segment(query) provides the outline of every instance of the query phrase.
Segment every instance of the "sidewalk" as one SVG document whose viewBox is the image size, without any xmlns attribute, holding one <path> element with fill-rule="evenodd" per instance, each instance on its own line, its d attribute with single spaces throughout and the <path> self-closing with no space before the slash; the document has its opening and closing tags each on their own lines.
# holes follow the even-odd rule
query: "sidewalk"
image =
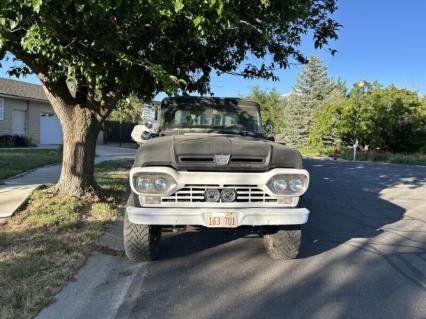
<svg viewBox="0 0 426 319">
<path fill-rule="evenodd" d="M 0 224 L 7 218 L 13 215 L 15 211 L 19 209 L 26 201 L 34 189 L 43 184 L 48 183 L 56 183 L 60 175 L 61 168 L 61 164 L 42 167 L 31 172 L 12 179 L 6 180 L 4 185 L 0 185 Z M 128 158 L 133 160 L 136 149 L 133 149 L 98 145 L 96 151 L 97 156 L 95 160 L 96 164 L 104 161 L 122 159 Z"/>
</svg>

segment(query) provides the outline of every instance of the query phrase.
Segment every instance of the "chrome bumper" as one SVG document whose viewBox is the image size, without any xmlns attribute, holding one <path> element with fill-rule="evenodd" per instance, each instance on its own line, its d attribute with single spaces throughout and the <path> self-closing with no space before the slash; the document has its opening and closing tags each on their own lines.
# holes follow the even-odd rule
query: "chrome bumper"
<svg viewBox="0 0 426 319">
<path fill-rule="evenodd" d="M 298 225 L 307 223 L 309 214 L 309 210 L 305 208 L 198 208 L 169 208 L 147 207 L 138 207 L 128 206 L 126 210 L 130 222 L 135 224 L 158 225 L 192 225 L 207 226 L 206 222 L 208 213 L 223 213 L 232 212 L 236 214 L 238 222 L 237 226 L 252 226 L 275 225 Z"/>
</svg>

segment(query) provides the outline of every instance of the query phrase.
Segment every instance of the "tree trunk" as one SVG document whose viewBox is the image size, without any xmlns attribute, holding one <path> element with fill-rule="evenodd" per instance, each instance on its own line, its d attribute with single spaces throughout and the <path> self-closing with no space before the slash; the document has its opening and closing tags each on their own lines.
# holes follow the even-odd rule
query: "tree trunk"
<svg viewBox="0 0 426 319">
<path fill-rule="evenodd" d="M 74 196 L 81 196 L 87 193 L 98 193 L 98 188 L 94 176 L 94 165 L 97 136 L 101 127 L 101 123 L 93 110 L 78 104 L 71 100 L 66 100 L 51 92 L 45 88 L 46 94 L 60 121 L 63 133 L 63 159 L 61 172 L 59 180 L 53 190 L 54 192 L 66 194 Z"/>
<path fill-rule="evenodd" d="M 58 192 L 76 196 L 80 196 L 86 193 L 92 193 L 97 192 L 97 185 L 94 176 L 94 165 L 97 135 L 100 129 L 100 124 L 93 113 L 87 109 L 78 107 L 74 107 L 72 111 L 72 116 L 71 120 L 65 123 L 61 120 L 63 132 L 63 160 L 60 178 L 55 188 Z"/>
</svg>

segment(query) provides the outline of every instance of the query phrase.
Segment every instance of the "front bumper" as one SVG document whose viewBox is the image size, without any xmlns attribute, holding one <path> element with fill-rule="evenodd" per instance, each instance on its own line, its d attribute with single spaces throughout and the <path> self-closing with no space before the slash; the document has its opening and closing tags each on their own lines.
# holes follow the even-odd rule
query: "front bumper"
<svg viewBox="0 0 426 319">
<path fill-rule="evenodd" d="M 207 226 L 207 214 L 212 213 L 223 213 L 232 212 L 237 216 L 238 226 L 253 226 L 276 225 L 301 225 L 307 222 L 309 214 L 309 210 L 305 208 L 212 208 L 166 208 L 140 207 L 128 206 L 126 210 L 130 222 L 135 224 L 158 225 L 190 225 Z"/>
</svg>

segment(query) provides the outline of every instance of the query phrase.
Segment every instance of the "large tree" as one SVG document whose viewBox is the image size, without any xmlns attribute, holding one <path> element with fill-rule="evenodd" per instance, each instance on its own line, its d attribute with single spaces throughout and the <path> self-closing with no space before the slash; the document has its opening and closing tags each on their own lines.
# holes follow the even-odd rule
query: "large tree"
<svg viewBox="0 0 426 319">
<path fill-rule="evenodd" d="M 357 139 L 361 146 L 367 146 L 393 152 L 410 152 L 419 151 L 426 146 L 426 108 L 418 94 L 410 90 L 397 88 L 392 85 L 383 89 L 377 82 L 371 83 L 361 81 L 356 83 L 347 98 L 332 99 L 323 104 L 315 113 L 315 123 L 310 135 L 311 141 L 319 146 L 323 145 L 324 138 L 331 136 L 346 145 L 352 145 Z"/>
<path fill-rule="evenodd" d="M 18 74 L 34 72 L 40 80 L 63 128 L 64 148 L 62 172 L 56 188 L 58 192 L 80 195 L 87 191 L 96 190 L 96 184 L 93 176 L 96 137 L 103 121 L 111 111 L 119 98 L 132 92 L 143 98 L 150 98 L 155 94 L 162 91 L 169 93 L 197 91 L 203 94 L 209 92 L 210 72 L 237 74 L 245 77 L 277 79 L 274 72 L 277 68 L 286 68 L 294 60 L 304 63 L 306 59 L 299 49 L 303 34 L 311 33 L 316 47 L 322 47 L 332 38 L 336 38 L 336 31 L 340 26 L 330 17 L 336 8 L 335 0 L 250 0 L 244 1 L 222 0 L 166 0 L 162 1 L 82 0 L 6 0 L 0 2 L 0 43 L 2 54 L 10 52 L 27 66 L 13 68 L 11 73 Z M 257 64 L 245 63 L 247 53 L 263 61 Z M 267 54 L 271 59 L 262 60 Z"/>
<path fill-rule="evenodd" d="M 283 132 L 285 141 L 290 144 L 303 147 L 308 145 L 309 133 L 313 125 L 313 114 L 320 106 L 326 100 L 336 96 L 344 96 L 342 83 L 333 81 L 328 74 L 327 68 L 322 62 L 320 58 L 316 56 L 309 56 L 307 64 L 303 67 L 299 73 L 292 93 L 284 98 L 284 127 Z"/>
</svg>

